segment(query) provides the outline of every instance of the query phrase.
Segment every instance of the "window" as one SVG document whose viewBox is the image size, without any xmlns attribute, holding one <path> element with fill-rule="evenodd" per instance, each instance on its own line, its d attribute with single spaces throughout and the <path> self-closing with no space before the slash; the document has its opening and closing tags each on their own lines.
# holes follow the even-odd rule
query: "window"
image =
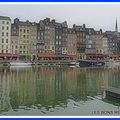
<svg viewBox="0 0 120 120">
<path fill-rule="evenodd" d="M 56 45 L 58 45 L 58 41 L 56 41 Z"/>
<path fill-rule="evenodd" d="M 58 36 L 56 36 L 56 39 L 58 39 Z"/>
<path fill-rule="evenodd" d="M 9 24 L 8 20 L 7 23 L 8 24 Z"/>
<path fill-rule="evenodd" d="M 22 52 L 25 53 L 25 51 Z"/>
<path fill-rule="evenodd" d="M 61 45 L 61 41 L 59 41 L 59 45 Z"/>
<path fill-rule="evenodd" d="M 6 43 L 8 43 L 8 39 L 6 39 Z"/>
<path fill-rule="evenodd" d="M 88 48 L 91 48 L 91 45 L 88 45 Z"/>
<path fill-rule="evenodd" d="M 2 39 L 2 43 L 4 43 L 4 39 Z"/>
<path fill-rule="evenodd" d="M 90 40 L 87 42 L 91 44 L 92 42 L 92 40 Z"/>
<path fill-rule="evenodd" d="M 42 37 L 43 35 L 43 33 L 41 32 Z"/>
<path fill-rule="evenodd" d="M 20 32 L 22 32 L 22 29 L 20 29 Z"/>
<path fill-rule="evenodd" d="M 4 32 L 2 32 L 2 36 L 4 36 Z"/>
<path fill-rule="evenodd" d="M 27 30 L 27 33 L 29 33 L 29 30 Z"/>
<path fill-rule="evenodd" d="M 2 21 L 2 24 L 6 23 L 4 22 L 6 21 Z"/>
<path fill-rule="evenodd" d="M 23 38 L 25 38 L 25 35 L 23 35 Z"/>
<path fill-rule="evenodd" d="M 6 29 L 7 30 L 10 28 L 7 26 Z"/>
<path fill-rule="evenodd" d="M 41 40 L 43 40 L 43 37 L 40 37 Z"/>
<path fill-rule="evenodd" d="M 2 26 L 2 30 L 4 30 L 4 26 Z"/>
<path fill-rule="evenodd" d="M 7 31 L 6 36 L 8 36 L 8 32 Z"/>
<path fill-rule="evenodd" d="M 4 45 L 2 45 L 2 48 L 4 48 Z"/>
<path fill-rule="evenodd" d="M 59 39 L 61 39 L 61 36 L 59 36 Z"/>
<path fill-rule="evenodd" d="M 8 50 L 6 50 L 6 53 L 8 53 Z"/>
<path fill-rule="evenodd" d="M 15 50 L 15 54 L 17 54 L 17 50 Z"/>
<path fill-rule="evenodd" d="M 24 30 L 24 34 L 26 32 L 25 28 Z"/>
<path fill-rule="evenodd" d="M 2 50 L 2 53 L 4 53 L 4 50 Z"/>
<path fill-rule="evenodd" d="M 6 45 L 6 49 L 8 49 L 8 45 Z"/>
<path fill-rule="evenodd" d="M 45 49 L 47 49 L 47 46 L 45 46 Z"/>
<path fill-rule="evenodd" d="M 22 48 L 22 46 L 19 47 Z"/>
<path fill-rule="evenodd" d="M 16 48 L 17 50 L 17 46 L 16 44 Z"/>
<path fill-rule="evenodd" d="M 25 45 L 24 48 L 25 50 Z"/>
<path fill-rule="evenodd" d="M 100 50 L 100 53 L 102 53 L 102 50 Z"/>
<path fill-rule="evenodd" d="M 54 47 L 52 47 L 52 50 L 54 50 Z"/>
<path fill-rule="evenodd" d="M 27 35 L 27 39 L 29 39 L 29 35 Z"/>
</svg>

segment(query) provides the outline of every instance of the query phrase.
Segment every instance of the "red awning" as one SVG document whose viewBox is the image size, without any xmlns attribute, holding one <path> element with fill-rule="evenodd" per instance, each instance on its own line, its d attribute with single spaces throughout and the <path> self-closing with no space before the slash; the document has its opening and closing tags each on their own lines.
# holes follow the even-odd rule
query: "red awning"
<svg viewBox="0 0 120 120">
<path fill-rule="evenodd" d="M 64 54 L 64 57 L 67 58 L 76 58 L 78 56 L 76 55 Z"/>
<path fill-rule="evenodd" d="M 38 53 L 37 56 L 43 58 L 50 58 L 53 57 L 51 58 L 56 57 L 55 54 L 51 53 Z"/>
<path fill-rule="evenodd" d="M 106 56 L 106 54 L 87 54 L 85 55 L 94 56 Z"/>
<path fill-rule="evenodd" d="M 17 57 L 17 54 L 4 53 L 0 53 L 0 57 Z"/>
</svg>

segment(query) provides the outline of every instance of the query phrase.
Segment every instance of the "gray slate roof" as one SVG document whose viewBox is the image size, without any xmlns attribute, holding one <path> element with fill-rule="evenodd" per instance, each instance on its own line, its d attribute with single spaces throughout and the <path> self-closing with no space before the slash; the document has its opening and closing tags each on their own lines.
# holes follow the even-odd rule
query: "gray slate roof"
<svg viewBox="0 0 120 120">
<path fill-rule="evenodd" d="M 0 16 L 0 20 L 11 20 L 10 17 L 4 16 Z"/>
</svg>

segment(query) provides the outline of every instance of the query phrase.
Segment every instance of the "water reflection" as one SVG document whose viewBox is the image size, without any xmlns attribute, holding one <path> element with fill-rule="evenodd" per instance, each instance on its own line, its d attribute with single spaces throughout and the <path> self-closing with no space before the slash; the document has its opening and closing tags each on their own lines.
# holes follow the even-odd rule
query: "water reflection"
<svg viewBox="0 0 120 120">
<path fill-rule="evenodd" d="M 45 114 L 45 111 L 51 111 L 56 109 L 56 107 L 62 108 L 64 109 L 68 107 L 68 103 L 70 99 L 76 102 L 82 101 L 84 102 L 89 101 L 90 97 L 98 96 L 102 97 L 104 90 L 105 89 L 109 87 L 120 87 L 120 76 L 119 72 L 120 70 L 119 68 L 115 69 L 97 68 L 81 68 L 59 67 L 39 67 L 37 68 L 0 68 L 0 113 L 9 111 L 11 110 L 16 111 L 20 109 L 28 110 L 32 108 L 33 109 L 38 109 Z"/>
</svg>

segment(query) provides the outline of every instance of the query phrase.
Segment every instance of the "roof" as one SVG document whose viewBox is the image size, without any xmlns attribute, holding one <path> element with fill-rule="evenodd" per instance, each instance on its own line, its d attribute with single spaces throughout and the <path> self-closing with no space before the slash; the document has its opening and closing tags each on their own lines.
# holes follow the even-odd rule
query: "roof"
<svg viewBox="0 0 120 120">
<path fill-rule="evenodd" d="M 0 20 L 11 20 L 10 17 L 4 16 L 0 16 Z"/>
</svg>

